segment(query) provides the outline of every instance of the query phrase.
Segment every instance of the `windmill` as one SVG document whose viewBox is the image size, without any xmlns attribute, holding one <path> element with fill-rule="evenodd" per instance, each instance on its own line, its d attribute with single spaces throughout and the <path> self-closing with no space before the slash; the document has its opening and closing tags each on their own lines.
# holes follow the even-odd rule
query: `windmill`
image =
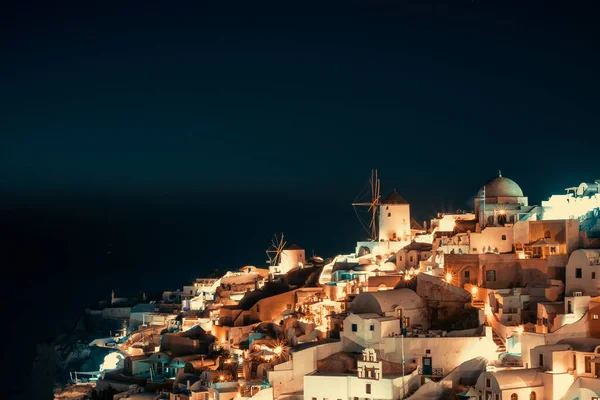
<svg viewBox="0 0 600 400">
<path fill-rule="evenodd" d="M 378 207 L 380 203 L 380 182 L 377 170 L 373 170 L 369 182 L 371 193 L 371 202 L 357 202 L 358 198 L 361 196 L 362 192 L 352 204 L 357 215 L 361 223 L 367 232 L 371 234 L 370 240 L 375 241 L 377 240 L 377 217 Z M 358 214 L 356 207 L 369 207 L 367 211 L 371 213 L 371 219 L 369 224 L 370 232 L 366 225 Z"/>
<path fill-rule="evenodd" d="M 268 261 L 267 262 L 269 266 L 275 266 L 280 265 L 281 261 L 281 255 L 284 249 L 287 242 L 284 241 L 284 236 L 282 232 L 280 239 L 275 234 L 271 241 L 271 247 L 265 251 L 268 257 Z"/>
</svg>

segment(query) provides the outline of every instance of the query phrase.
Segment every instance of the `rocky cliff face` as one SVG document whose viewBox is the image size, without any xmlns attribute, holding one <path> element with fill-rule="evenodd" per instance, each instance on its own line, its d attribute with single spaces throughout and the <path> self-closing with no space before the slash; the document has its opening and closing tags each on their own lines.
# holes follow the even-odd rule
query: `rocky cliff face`
<svg viewBox="0 0 600 400">
<path fill-rule="evenodd" d="M 78 371 L 97 371 L 105 356 L 110 350 L 89 346 L 90 342 L 97 338 L 105 336 L 109 329 L 101 329 L 102 325 L 114 325 L 111 320 L 107 324 L 97 321 L 90 321 L 89 316 L 82 316 L 78 322 L 72 330 L 59 334 L 53 341 L 37 345 L 35 358 L 32 370 L 32 376 L 36 381 L 36 385 L 30 389 L 32 398 L 41 399 L 52 399 L 54 390 L 64 387 L 69 381 L 71 372 Z"/>
</svg>

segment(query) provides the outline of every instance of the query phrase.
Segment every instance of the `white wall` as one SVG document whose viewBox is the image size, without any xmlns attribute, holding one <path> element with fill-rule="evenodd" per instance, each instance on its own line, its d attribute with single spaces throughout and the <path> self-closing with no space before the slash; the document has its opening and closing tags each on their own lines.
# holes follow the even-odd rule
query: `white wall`
<svg viewBox="0 0 600 400">
<path fill-rule="evenodd" d="M 351 400 L 355 397 L 365 399 L 392 400 L 397 399 L 402 392 L 402 388 L 416 373 L 416 371 L 405 377 L 386 378 L 378 380 L 366 379 L 362 379 L 350 374 L 346 375 L 336 374 L 327 375 L 323 374 L 308 375 L 304 377 L 304 400 Z M 367 393 L 367 385 L 370 384 L 370 393 Z"/>
<path fill-rule="evenodd" d="M 343 350 L 342 342 L 334 342 L 321 345 L 315 346 L 299 351 L 295 351 L 291 353 L 291 360 L 282 364 L 275 366 L 273 371 L 268 371 L 268 380 L 274 390 L 274 396 L 277 397 L 284 393 L 291 393 L 302 390 L 304 386 L 304 376 L 317 370 L 317 361 L 325 358 L 332 354 L 339 352 Z"/>
<path fill-rule="evenodd" d="M 426 350 L 430 350 L 430 354 L 432 358 L 432 366 L 435 368 L 443 368 L 445 374 L 446 374 L 464 362 L 479 357 L 484 357 L 490 360 L 498 359 L 497 346 L 493 341 L 491 330 L 489 327 L 485 327 L 488 335 L 479 337 L 451 337 L 429 338 L 414 338 L 410 337 L 400 338 L 383 338 L 383 343 L 382 347 L 383 353 L 382 358 L 389 361 L 394 362 L 401 363 L 402 359 L 402 341 L 403 341 L 405 360 L 417 359 L 417 363 L 421 364 L 421 358 L 426 354 Z"/>
<path fill-rule="evenodd" d="M 379 239 L 386 241 L 394 240 L 403 241 L 410 241 L 410 206 L 407 204 L 383 204 L 379 206 Z M 393 237 L 395 233 L 396 238 Z"/>
<path fill-rule="evenodd" d="M 513 249 L 513 227 L 487 227 L 480 233 L 470 233 L 470 254 L 481 254 L 487 252 L 488 246 L 492 251 L 497 248 L 499 253 L 510 253 Z M 506 239 L 502 240 L 503 234 Z"/>
<path fill-rule="evenodd" d="M 522 358 L 524 365 L 531 365 L 532 363 L 530 351 L 537 346 L 547 344 L 555 344 L 561 339 L 577 337 L 584 337 L 589 336 L 589 322 L 587 312 L 581 319 L 574 323 L 562 327 L 552 333 L 542 334 L 526 332 L 521 333 Z"/>
</svg>

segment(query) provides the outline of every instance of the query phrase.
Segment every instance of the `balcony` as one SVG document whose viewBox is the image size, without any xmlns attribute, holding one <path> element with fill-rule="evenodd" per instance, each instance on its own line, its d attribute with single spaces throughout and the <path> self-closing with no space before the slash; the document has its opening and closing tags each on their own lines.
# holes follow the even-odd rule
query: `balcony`
<svg viewBox="0 0 600 400">
<path fill-rule="evenodd" d="M 418 371 L 419 375 L 421 375 L 434 378 L 442 378 L 443 376 L 443 368 L 432 368 L 432 372 L 430 376 L 429 374 L 425 375 L 423 372 L 423 368 L 419 366 Z"/>
</svg>

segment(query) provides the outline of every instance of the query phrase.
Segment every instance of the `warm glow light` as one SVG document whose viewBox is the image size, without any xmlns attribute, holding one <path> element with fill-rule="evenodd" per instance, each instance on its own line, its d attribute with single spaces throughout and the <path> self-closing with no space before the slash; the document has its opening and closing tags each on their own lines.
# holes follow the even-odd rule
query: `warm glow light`
<svg viewBox="0 0 600 400">
<path fill-rule="evenodd" d="M 120 368 L 123 366 L 125 357 L 121 353 L 117 352 L 111 352 L 105 356 L 103 362 L 100 366 L 100 371 L 108 371 Z"/>
<path fill-rule="evenodd" d="M 518 328 L 517 326 L 516 332 L 519 334 L 523 333 L 524 329 L 524 327 L 523 326 L 519 326 Z"/>
<path fill-rule="evenodd" d="M 219 378 L 220 381 L 224 381 L 225 377 L 222 375 L 220 375 Z"/>
<path fill-rule="evenodd" d="M 273 349 L 273 350 L 275 354 L 279 356 L 279 354 L 280 356 L 283 350 L 282 346 L 278 346 Z"/>
<path fill-rule="evenodd" d="M 503 209 L 501 209 L 497 212 L 501 215 L 503 215 L 507 212 Z"/>
<path fill-rule="evenodd" d="M 447 282 L 450 283 L 451 283 L 452 279 L 452 275 L 451 273 L 447 273 L 445 277 Z"/>
<path fill-rule="evenodd" d="M 478 288 L 475 286 L 474 285 L 471 289 L 471 292 L 473 296 L 477 295 L 478 292 Z"/>
</svg>

